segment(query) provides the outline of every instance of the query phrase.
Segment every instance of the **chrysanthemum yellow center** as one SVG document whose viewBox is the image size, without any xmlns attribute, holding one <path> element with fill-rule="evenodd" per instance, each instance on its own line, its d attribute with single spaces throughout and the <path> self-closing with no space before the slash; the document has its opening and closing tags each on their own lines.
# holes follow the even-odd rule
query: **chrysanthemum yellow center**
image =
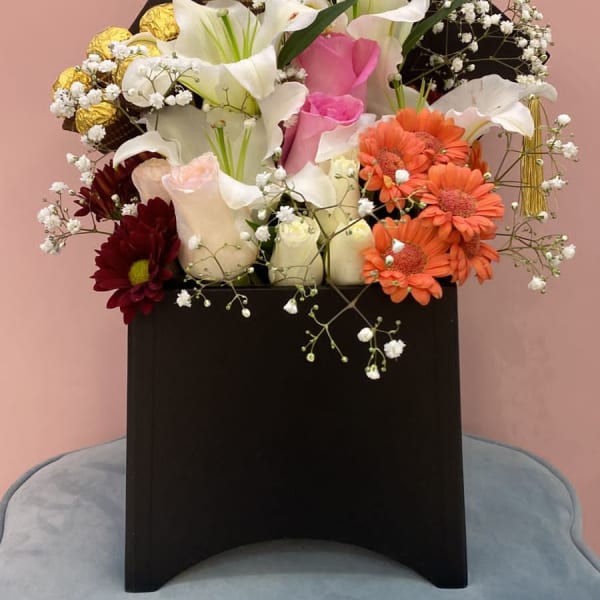
<svg viewBox="0 0 600 600">
<path fill-rule="evenodd" d="M 471 259 L 478 255 L 480 251 L 481 244 L 479 235 L 475 235 L 470 241 L 463 243 L 463 249 L 465 254 L 467 258 Z"/>
<path fill-rule="evenodd" d="M 440 208 L 444 211 L 449 212 L 456 216 L 460 216 L 466 218 L 475 214 L 477 206 L 475 200 L 470 194 L 458 189 L 454 189 L 450 190 L 442 190 L 438 200 Z"/>
<path fill-rule="evenodd" d="M 390 247 L 388 256 L 389 255 L 393 257 L 393 263 L 391 269 L 400 271 L 406 275 L 421 273 L 426 265 L 427 258 L 421 247 L 407 242 L 399 253 L 394 253 Z"/>
<path fill-rule="evenodd" d="M 405 163 L 400 152 L 398 150 L 383 148 L 377 152 L 376 159 L 377 163 L 381 168 L 383 174 L 388 176 L 393 180 L 395 180 L 396 171 L 402 169 L 406 169 Z"/>
<path fill-rule="evenodd" d="M 438 138 L 429 133 L 425 131 L 418 131 L 414 134 L 420 141 L 424 143 L 425 149 L 427 151 L 431 151 L 432 154 L 438 154 L 443 148 L 442 144 Z"/>
<path fill-rule="evenodd" d="M 141 259 L 134 262 L 131 266 L 128 272 L 128 276 L 130 283 L 134 286 L 149 281 L 150 277 L 149 270 L 149 259 Z"/>
</svg>

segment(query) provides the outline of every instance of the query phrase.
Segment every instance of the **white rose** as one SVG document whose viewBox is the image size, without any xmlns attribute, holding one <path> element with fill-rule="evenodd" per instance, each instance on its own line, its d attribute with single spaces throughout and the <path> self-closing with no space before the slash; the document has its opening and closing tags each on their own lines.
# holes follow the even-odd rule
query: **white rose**
<svg viewBox="0 0 600 600">
<path fill-rule="evenodd" d="M 329 270 L 329 279 L 339 285 L 363 284 L 362 270 L 364 261 L 362 251 L 374 245 L 374 238 L 371 228 L 363 218 L 354 222 L 349 227 L 339 226 L 330 242 L 327 265 Z"/>
</svg>

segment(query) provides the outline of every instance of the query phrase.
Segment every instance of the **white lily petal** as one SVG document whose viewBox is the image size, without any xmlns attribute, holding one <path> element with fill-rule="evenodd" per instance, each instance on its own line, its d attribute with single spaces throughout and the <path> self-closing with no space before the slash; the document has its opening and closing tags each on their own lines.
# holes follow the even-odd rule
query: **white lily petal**
<svg viewBox="0 0 600 600">
<path fill-rule="evenodd" d="M 255 41 L 255 47 L 262 48 L 274 43 L 284 31 L 289 32 L 303 29 L 309 26 L 314 20 L 318 14 L 318 10 L 315 9 L 295 0 L 268 0 L 265 4 L 265 10 L 262 17 L 262 24 L 257 34 Z"/>
<path fill-rule="evenodd" d="M 499 114 L 493 116 L 491 121 L 507 131 L 519 133 L 524 136 L 529 137 L 534 133 L 534 125 L 533 118 L 529 109 L 521 103 L 515 103 Z"/>
<path fill-rule="evenodd" d="M 283 139 L 283 134 L 279 125 L 280 122 L 286 121 L 293 115 L 298 113 L 305 101 L 308 91 L 305 85 L 298 82 L 287 82 L 283 84 L 276 86 L 274 92 L 267 97 L 259 101 L 259 105 L 263 120 L 267 138 L 266 148 L 264 154 L 259 155 L 261 159 L 267 158 L 271 156 L 276 148 L 281 146 Z"/>
<path fill-rule="evenodd" d="M 300 197 L 295 196 L 297 200 L 300 198 L 318 208 L 323 208 L 335 206 L 336 202 L 336 193 L 335 188 L 328 175 L 319 167 L 311 162 L 307 162 L 302 169 L 292 176 L 288 178 L 288 182 L 295 191 Z"/>
<path fill-rule="evenodd" d="M 277 75 L 277 60 L 275 50 L 273 46 L 267 46 L 266 48 L 246 59 L 241 60 L 234 63 L 229 63 L 222 65 L 241 86 L 251 94 L 257 100 L 264 98 L 273 92 Z"/>
<path fill-rule="evenodd" d="M 550 84 L 545 82 L 535 84 L 523 85 L 520 95 L 521 98 L 526 98 L 531 95 L 541 97 L 553 102 L 557 100 L 558 93 L 555 87 Z"/>
<path fill-rule="evenodd" d="M 192 105 L 182 106 L 165 107 L 154 115 L 150 115 L 148 125 L 149 129 L 156 130 L 164 140 L 176 143 L 179 147 L 180 163 L 184 164 L 196 157 L 210 150 L 207 136 L 208 128 L 205 112 Z"/>
<path fill-rule="evenodd" d="M 181 164 L 180 151 L 179 146 L 176 142 L 164 140 L 157 131 L 150 131 L 124 142 L 116 151 L 113 157 L 113 166 L 117 166 L 129 158 L 143 152 L 155 152 L 160 154 L 166 158 L 172 165 Z"/>
<path fill-rule="evenodd" d="M 324 132 L 321 136 L 317 152 L 315 158 L 315 163 L 320 163 L 345 154 L 358 147 L 357 139 L 360 132 L 374 123 L 376 119 L 376 115 L 371 113 L 363 113 L 356 122 L 348 126 L 340 126 L 331 131 Z"/>
<path fill-rule="evenodd" d="M 192 0 L 173 0 L 174 14 L 180 29 L 179 35 L 173 43 L 173 49 L 180 55 L 190 57 L 197 57 L 213 64 L 236 61 L 230 46 L 225 41 L 223 22 L 218 15 L 218 9 L 227 9 L 230 22 L 237 40 L 242 40 L 242 35 L 246 22 L 251 29 L 256 21 L 256 16 L 241 3 L 230 0 L 216 0 L 206 5 L 198 4 Z"/>
<path fill-rule="evenodd" d="M 218 181 L 219 189 L 222 197 L 227 205 L 233 210 L 237 210 L 241 208 L 249 206 L 254 202 L 262 198 L 262 194 L 258 187 L 240 182 L 219 170 Z"/>
<path fill-rule="evenodd" d="M 413 23 L 421 21 L 425 16 L 430 5 L 430 0 L 413 0 L 409 3 L 405 3 L 403 6 L 397 7 L 398 2 L 390 3 L 383 3 L 378 7 L 369 2 L 364 10 L 368 10 L 368 14 L 362 14 L 348 24 L 348 33 L 356 38 L 363 37 L 380 40 L 390 35 L 390 22 L 395 24 L 392 35 L 402 44 L 410 32 Z M 375 35 L 379 32 L 378 39 L 365 34 L 369 32 Z M 381 7 L 385 10 L 377 10 Z M 359 13 L 361 8 L 359 3 Z"/>
</svg>

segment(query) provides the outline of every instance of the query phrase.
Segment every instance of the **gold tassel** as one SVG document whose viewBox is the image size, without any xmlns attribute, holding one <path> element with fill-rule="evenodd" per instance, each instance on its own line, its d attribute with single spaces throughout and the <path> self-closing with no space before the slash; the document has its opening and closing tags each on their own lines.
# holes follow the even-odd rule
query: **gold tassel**
<svg viewBox="0 0 600 600">
<path fill-rule="evenodd" d="M 543 211 L 547 211 L 547 205 L 546 196 L 541 187 L 544 177 L 544 170 L 541 151 L 542 147 L 541 104 L 538 96 L 532 96 L 529 101 L 529 109 L 532 115 L 534 123 L 534 130 L 531 137 L 524 137 L 523 141 L 521 161 L 521 214 L 525 216 L 536 216 Z"/>
</svg>

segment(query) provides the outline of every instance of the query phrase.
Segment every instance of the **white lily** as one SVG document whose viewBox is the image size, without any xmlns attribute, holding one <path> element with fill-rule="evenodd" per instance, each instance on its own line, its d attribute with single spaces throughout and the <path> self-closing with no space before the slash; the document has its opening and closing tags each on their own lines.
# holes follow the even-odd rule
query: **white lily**
<svg viewBox="0 0 600 600">
<path fill-rule="evenodd" d="M 348 33 L 355 38 L 367 38 L 378 42 L 380 47 L 380 56 L 377 67 L 369 79 L 367 90 L 367 111 L 375 113 L 379 116 L 395 113 L 398 108 L 398 103 L 395 92 L 389 85 L 390 80 L 398 71 L 398 67 L 403 61 L 402 46 L 414 23 L 421 21 L 425 17 L 431 0 L 359 0 L 357 7 L 358 16 L 352 20 L 348 26 Z M 410 88 L 404 87 L 406 106 L 416 106 L 419 94 Z"/>
<path fill-rule="evenodd" d="M 256 114 L 256 106 L 251 105 L 253 100 L 261 100 L 273 92 L 277 78 L 277 61 L 275 46 L 283 33 L 307 27 L 316 18 L 318 11 L 294 0 L 265 0 L 265 11 L 258 17 L 242 4 L 233 0 L 212 0 L 203 5 L 189 0 L 173 0 L 175 17 L 180 27 L 180 35 L 170 43 L 170 50 L 180 56 L 198 59 L 198 76 L 183 77 L 180 81 L 214 105 L 227 105 L 251 114 Z"/>
<path fill-rule="evenodd" d="M 256 172 L 262 170 L 264 164 L 272 155 L 275 149 L 281 145 L 283 136 L 279 123 L 288 119 L 299 110 L 304 102 L 307 91 L 305 86 L 296 82 L 287 82 L 276 87 L 272 94 L 257 104 L 262 115 L 252 120 L 240 113 L 218 108 L 206 112 L 192 105 L 167 107 L 147 116 L 144 120 L 149 131 L 122 144 L 116 152 L 113 160 L 115 165 L 143 151 L 159 152 L 173 165 L 185 164 L 203 153 L 211 151 L 218 155 L 221 168 L 236 179 L 249 183 L 254 181 Z"/>
<path fill-rule="evenodd" d="M 465 128 L 464 139 L 470 144 L 493 127 L 500 127 L 507 131 L 518 133 L 529 138 L 533 134 L 534 126 L 532 115 L 527 107 L 523 104 L 522 99 L 534 94 L 544 97 L 550 100 L 556 99 L 556 89 L 549 84 L 530 86 L 510 81 L 495 74 L 469 81 L 453 89 L 432 104 L 431 108 L 439 111 L 452 118 L 458 126 Z"/>
</svg>

